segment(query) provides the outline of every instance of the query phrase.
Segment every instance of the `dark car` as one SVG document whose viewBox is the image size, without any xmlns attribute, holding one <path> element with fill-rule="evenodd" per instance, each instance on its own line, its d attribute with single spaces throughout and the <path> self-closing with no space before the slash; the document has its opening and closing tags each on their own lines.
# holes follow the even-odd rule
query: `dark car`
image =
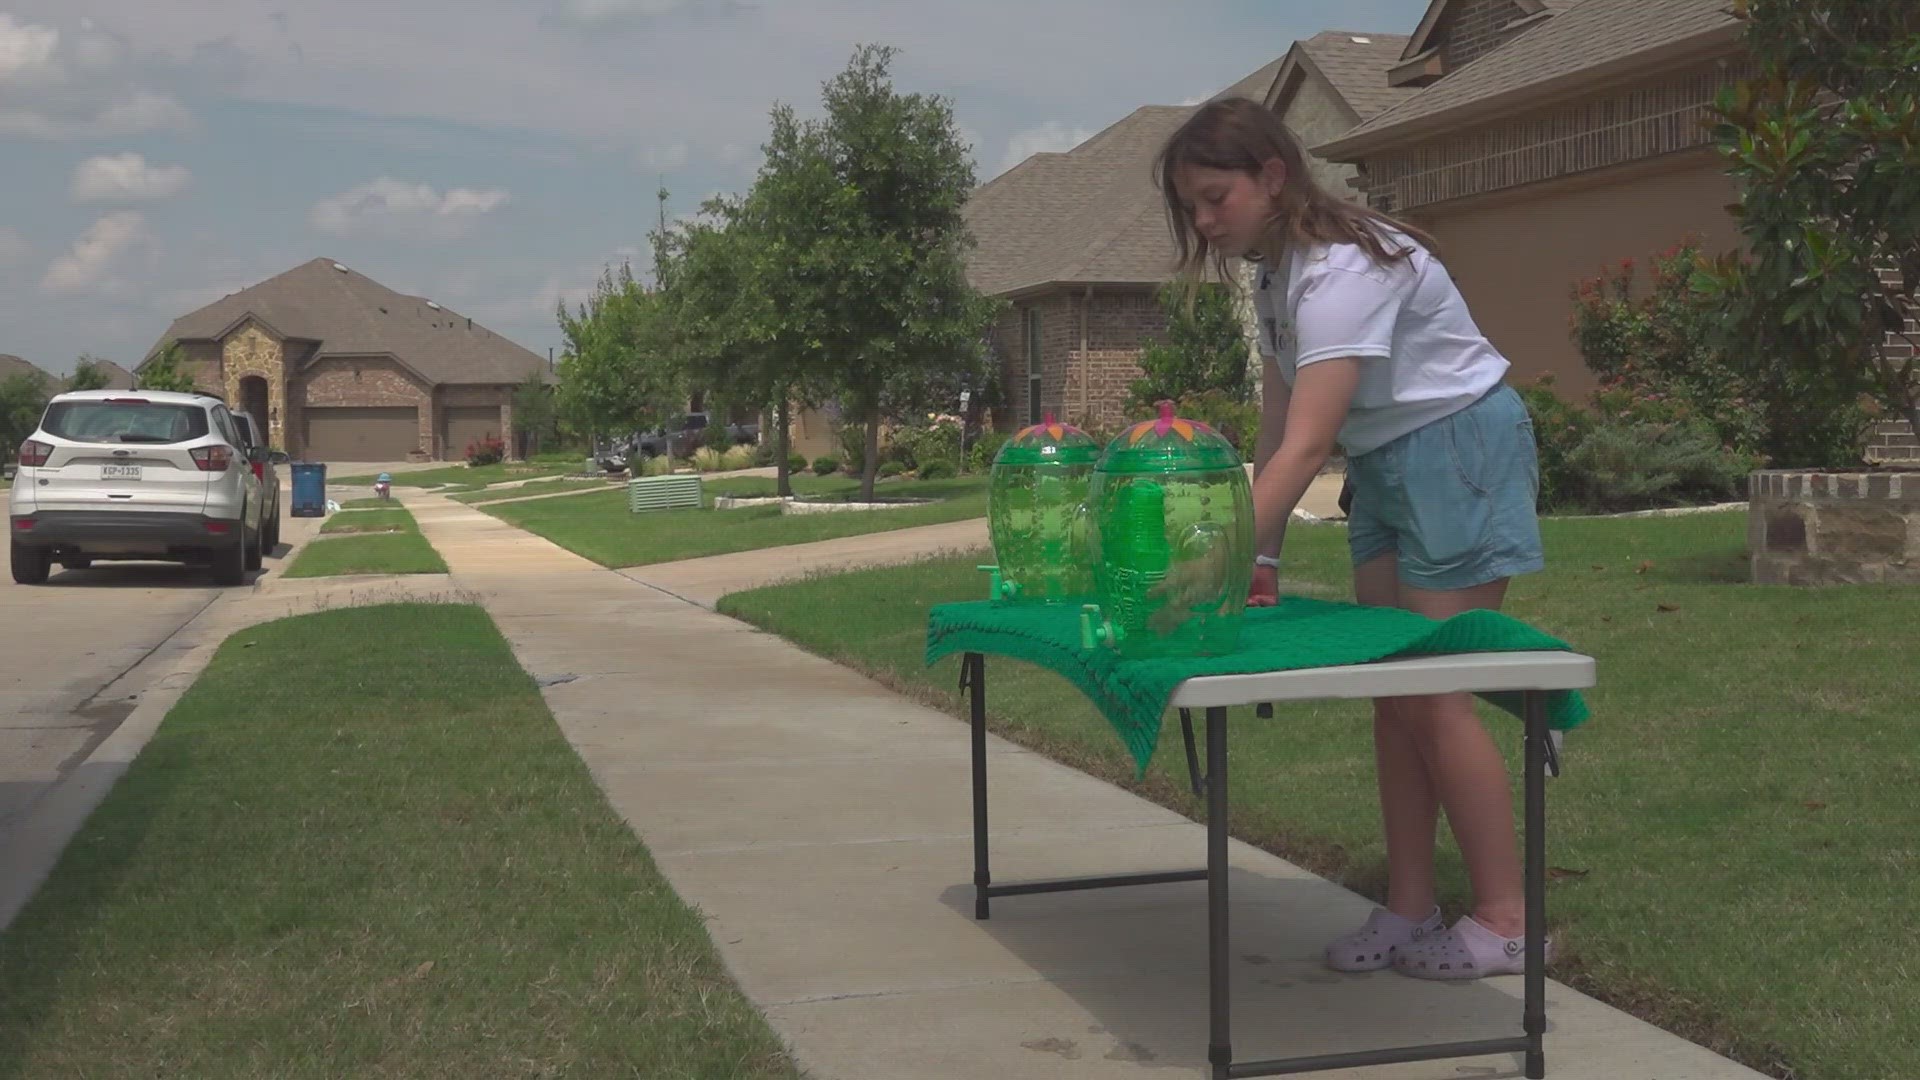
<svg viewBox="0 0 1920 1080">
<path fill-rule="evenodd" d="M 261 551 L 270 555 L 276 551 L 279 541 L 281 513 L 280 482 L 277 466 L 290 460 L 285 453 L 271 450 L 267 433 L 260 423 L 249 413 L 236 411 L 232 415 L 238 423 L 242 437 L 247 441 L 246 456 L 251 468 L 260 484 L 263 499 L 261 525 Z"/>
<path fill-rule="evenodd" d="M 653 457 L 668 452 L 673 458 L 681 459 L 689 457 L 705 443 L 706 431 L 711 421 L 707 412 L 695 412 L 687 414 L 666 426 L 641 434 L 637 448 L 643 453 Z M 759 426 L 757 422 L 727 424 L 730 445 L 757 444 L 759 436 Z"/>
</svg>

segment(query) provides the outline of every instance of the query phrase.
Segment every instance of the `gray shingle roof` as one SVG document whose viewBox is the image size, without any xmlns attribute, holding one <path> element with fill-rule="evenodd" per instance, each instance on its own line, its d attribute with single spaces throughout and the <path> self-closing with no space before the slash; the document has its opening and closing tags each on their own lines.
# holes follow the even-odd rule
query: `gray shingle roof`
<svg viewBox="0 0 1920 1080">
<path fill-rule="evenodd" d="M 1418 93 L 1421 87 L 1393 87 L 1387 80 L 1388 71 L 1398 63 L 1409 40 L 1409 35 L 1345 31 L 1326 31 L 1298 43 L 1300 47 L 1338 93 L 1364 121 Z"/>
<path fill-rule="evenodd" d="M 1732 39 L 1740 24 L 1727 12 L 1726 0 L 1561 0 L 1547 5 L 1555 14 L 1323 147 L 1314 148 L 1317 155 L 1347 161 L 1355 143 L 1374 143 L 1383 133 L 1412 134 L 1432 130 L 1431 122 L 1445 114 L 1489 104 L 1496 98 L 1524 106 L 1530 94 L 1556 84 L 1596 76 L 1604 69 L 1661 47 L 1680 46 L 1697 39 Z"/>
<path fill-rule="evenodd" d="M 0 354 L 0 381 L 23 375 L 32 375 L 39 376 L 50 384 L 55 381 L 49 373 L 18 356 L 10 354 Z"/>
<path fill-rule="evenodd" d="M 401 294 L 351 269 L 338 269 L 334 259 L 315 259 L 177 319 L 147 355 L 150 359 L 170 340 L 215 339 L 250 315 L 286 339 L 316 343 L 306 362 L 332 356 L 391 355 L 433 384 L 499 384 L 520 382 L 530 374 L 546 372 L 546 359 L 425 298 Z"/>
<path fill-rule="evenodd" d="M 1156 284 L 1172 277 L 1174 248 L 1151 164 L 1163 143 L 1197 106 L 1143 106 L 1068 152 L 1037 154 L 972 192 L 964 213 L 977 243 L 968 260 L 969 281 L 984 293 L 996 295 L 1052 284 Z M 1277 59 L 1217 94 L 1263 100 L 1283 61 Z"/>
<path fill-rule="evenodd" d="M 96 359 L 95 364 L 107 379 L 106 389 L 131 389 L 135 382 L 133 374 L 120 365 L 110 360 Z"/>
</svg>

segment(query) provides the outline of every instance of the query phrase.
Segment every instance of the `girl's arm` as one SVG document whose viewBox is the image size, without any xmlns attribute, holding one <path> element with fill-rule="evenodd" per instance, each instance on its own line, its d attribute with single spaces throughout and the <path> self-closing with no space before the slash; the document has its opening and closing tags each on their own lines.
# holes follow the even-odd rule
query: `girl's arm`
<svg viewBox="0 0 1920 1080">
<path fill-rule="evenodd" d="M 1330 456 L 1348 412 L 1360 376 L 1362 358 L 1342 357 L 1317 361 L 1299 369 L 1285 406 L 1284 425 L 1277 449 L 1263 456 L 1265 467 L 1256 470 L 1252 493 L 1255 516 L 1255 551 L 1260 553 L 1277 554 L 1289 517 Z M 1263 421 L 1261 441 L 1266 441 L 1266 426 Z"/>
<path fill-rule="evenodd" d="M 1283 440 L 1290 394 L 1289 387 L 1280 373 L 1274 356 L 1262 352 L 1262 402 L 1260 423 L 1253 462 L 1253 477 L 1256 487 L 1269 467 Z M 1286 521 L 1283 517 L 1270 546 L 1256 546 L 1255 554 L 1278 557 L 1283 544 Z"/>
</svg>

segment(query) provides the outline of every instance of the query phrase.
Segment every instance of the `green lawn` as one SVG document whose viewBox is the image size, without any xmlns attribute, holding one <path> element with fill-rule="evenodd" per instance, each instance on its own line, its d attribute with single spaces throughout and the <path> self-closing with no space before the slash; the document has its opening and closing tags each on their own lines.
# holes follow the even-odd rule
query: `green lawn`
<svg viewBox="0 0 1920 1080">
<path fill-rule="evenodd" d="M 363 1077 L 695 1077 L 792 1080 L 798 1076 L 774 1033 L 728 978 L 699 915 L 677 898 L 642 846 L 608 805 L 484 611 L 474 606 L 403 604 L 329 611 L 261 625 L 232 636 L 78 834 L 44 886 L 0 939 L 0 1076 Z"/>
<path fill-rule="evenodd" d="M 1550 918 L 1562 950 L 1553 977 L 1772 1075 L 1814 1080 L 1920 1077 L 1920 1045 L 1912 1037 L 1920 990 L 1910 971 L 1920 943 L 1912 896 L 1920 873 L 1920 756 L 1914 752 L 1913 691 L 1920 592 L 1892 586 L 1804 590 L 1747 586 L 1743 512 L 1660 519 L 1544 521 L 1551 570 L 1515 580 L 1507 611 L 1598 658 L 1592 721 L 1567 737 L 1567 775 L 1549 783 Z M 1384 860 L 1373 775 L 1369 706 L 1361 702 L 1283 708 L 1274 723 L 1234 717 L 1234 834 L 1376 898 L 1383 897 Z M 955 686 L 958 657 L 924 666 L 925 616 L 931 603 L 983 598 L 986 582 L 969 556 L 819 579 L 724 597 L 721 609 L 872 674 L 962 718 L 966 713 Z M 1015 661 L 994 659 L 989 703 L 996 731 L 1196 817 L 1175 720 L 1142 784 L 1112 728 L 1059 676 Z M 1290 529 L 1287 572 L 1321 595 L 1347 595 L 1350 585 L 1343 528 Z M 1440 864 L 1449 919 L 1468 893 L 1464 870 L 1444 828 Z M 1509 755 L 1518 797 L 1518 725 L 1505 712 L 1481 708 Z"/>
<path fill-rule="evenodd" d="M 377 509 L 392 507 L 398 505 L 394 500 L 382 500 L 376 497 L 369 497 L 349 500 L 341 503 L 341 509 L 346 510 Z"/>
<path fill-rule="evenodd" d="M 290 578 L 380 574 L 448 573 L 445 563 L 420 532 L 416 522 L 406 509 L 390 503 L 379 509 L 345 510 L 330 517 L 322 527 L 322 535 L 304 546 L 284 575 Z"/>
<path fill-rule="evenodd" d="M 522 478 L 560 475 L 571 471 L 580 465 L 577 461 L 569 464 L 501 463 L 477 467 L 456 464 L 434 469 L 392 473 L 392 481 L 395 487 L 434 487 L 442 485 L 483 485 Z M 371 486 L 375 481 L 377 474 L 328 477 L 328 484 Z"/>
<path fill-rule="evenodd" d="M 382 508 L 358 510 L 350 510 L 343 508 L 342 512 L 330 516 L 319 531 L 324 534 L 417 531 L 417 526 L 409 511 L 391 504 Z"/>
<path fill-rule="evenodd" d="M 875 494 L 885 498 L 926 498 L 942 500 L 928 505 L 892 510 L 844 512 L 801 516 L 783 515 L 775 505 L 721 511 L 692 509 L 634 514 L 627 509 L 627 492 L 619 490 L 487 507 L 483 510 L 608 567 L 625 567 L 809 542 L 978 517 L 986 514 L 986 479 L 982 476 L 933 481 L 895 481 L 880 485 Z M 772 479 L 745 476 L 708 482 L 703 487 L 709 502 L 716 495 L 773 495 Z M 857 482 L 838 478 L 795 477 L 796 494 L 845 495 L 857 489 Z"/>
</svg>

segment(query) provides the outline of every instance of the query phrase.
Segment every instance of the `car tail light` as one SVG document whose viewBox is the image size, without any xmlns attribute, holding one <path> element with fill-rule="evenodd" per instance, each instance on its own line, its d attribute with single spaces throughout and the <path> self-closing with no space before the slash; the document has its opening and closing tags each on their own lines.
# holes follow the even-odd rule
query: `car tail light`
<svg viewBox="0 0 1920 1080">
<path fill-rule="evenodd" d="M 30 467 L 40 467 L 46 465 L 54 445 L 34 440 L 27 440 L 21 446 L 19 452 L 19 465 Z"/>
<path fill-rule="evenodd" d="M 264 463 L 256 461 L 251 464 L 251 469 L 255 478 L 264 482 Z"/>
<path fill-rule="evenodd" d="M 200 471 L 209 472 L 223 472 L 227 470 L 232 461 L 232 453 L 229 447 L 222 444 L 192 449 L 190 453 Z"/>
<path fill-rule="evenodd" d="M 230 523 L 224 521 L 214 520 L 205 521 L 205 528 L 208 533 L 217 535 L 229 533 L 230 529 Z"/>
<path fill-rule="evenodd" d="M 35 525 L 35 520 L 30 517 L 23 517 L 14 519 L 14 526 L 16 530 L 23 531 L 31 531 Z"/>
</svg>

